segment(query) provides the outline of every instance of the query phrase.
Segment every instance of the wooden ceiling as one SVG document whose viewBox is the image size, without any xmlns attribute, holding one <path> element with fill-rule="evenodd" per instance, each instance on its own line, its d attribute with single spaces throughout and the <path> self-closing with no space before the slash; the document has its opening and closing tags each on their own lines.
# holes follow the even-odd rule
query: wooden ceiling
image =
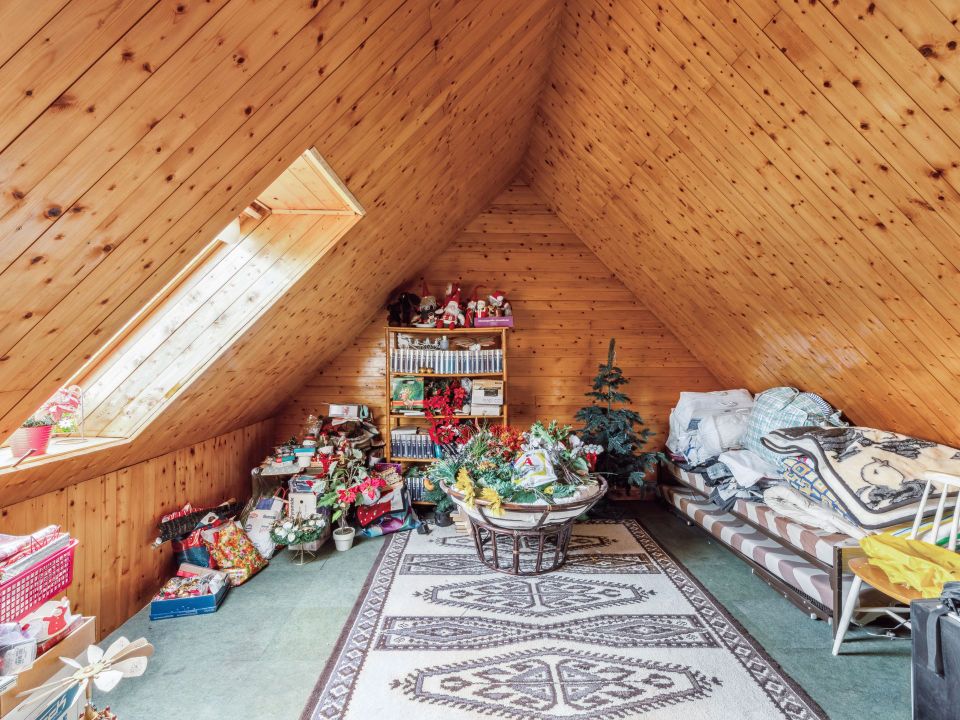
<svg viewBox="0 0 960 720">
<path fill-rule="evenodd" d="M 0 436 L 9 433 L 309 146 L 316 148 L 362 205 L 367 216 L 134 441 L 124 447 L 18 470 L 0 484 L 0 507 L 269 416 L 314 370 L 339 351 L 382 305 L 390 289 L 468 222 L 514 177 L 523 158 L 560 10 L 553 0 L 458 2 L 451 0 L 7 0 L 0 9 L 0 341 Z"/>
<path fill-rule="evenodd" d="M 0 485 L 0 506 L 266 418 L 358 333 L 401 279 L 411 277 L 515 176 L 519 167 L 560 216 L 723 382 L 758 389 L 787 382 L 822 393 L 862 422 L 959 443 L 960 297 L 960 65 L 957 0 L 876 1 L 860 0 L 485 0 L 7 0 L 0 8 L 0 435 L 8 434 L 308 147 L 315 147 L 365 209 L 367 215 L 133 442 L 119 448 L 16 471 Z"/>
<path fill-rule="evenodd" d="M 560 216 L 724 383 L 756 389 L 787 383 L 822 393 L 857 421 L 960 444 L 960 281 L 960 30 L 960 2 L 947 0 L 568 0 L 525 167 L 529 179 Z"/>
</svg>

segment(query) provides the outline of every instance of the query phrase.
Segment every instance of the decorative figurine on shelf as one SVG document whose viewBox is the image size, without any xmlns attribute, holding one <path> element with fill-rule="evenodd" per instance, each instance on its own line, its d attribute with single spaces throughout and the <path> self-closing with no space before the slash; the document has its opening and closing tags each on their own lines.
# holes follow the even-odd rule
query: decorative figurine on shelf
<svg viewBox="0 0 960 720">
<path fill-rule="evenodd" d="M 465 327 L 474 327 L 474 320 L 475 318 L 478 300 L 475 288 L 472 298 L 467 302 L 465 314 Z"/>
<path fill-rule="evenodd" d="M 496 291 L 489 296 L 490 317 L 503 317 L 512 314 L 512 309 L 503 292 L 501 291 Z"/>
<path fill-rule="evenodd" d="M 388 316 L 388 325 L 393 327 L 400 326 L 410 326 L 416 316 L 418 316 L 421 298 L 415 294 L 404 291 L 400 291 L 396 296 L 395 300 L 387 304 Z"/>
<path fill-rule="evenodd" d="M 490 311 L 488 304 L 486 300 L 480 297 L 477 301 L 475 316 L 474 317 L 474 321 L 488 317 L 489 317 Z"/>
<path fill-rule="evenodd" d="M 459 285 L 455 286 L 449 284 L 443 311 L 436 311 L 439 315 L 436 326 L 437 328 L 452 329 L 465 326 L 465 318 L 461 306 L 461 290 Z"/>
<path fill-rule="evenodd" d="M 436 322 L 436 313 L 438 305 L 436 297 L 430 293 L 425 281 L 421 278 L 421 293 L 418 309 L 418 316 L 414 325 L 421 328 L 431 328 L 435 326 Z"/>
</svg>

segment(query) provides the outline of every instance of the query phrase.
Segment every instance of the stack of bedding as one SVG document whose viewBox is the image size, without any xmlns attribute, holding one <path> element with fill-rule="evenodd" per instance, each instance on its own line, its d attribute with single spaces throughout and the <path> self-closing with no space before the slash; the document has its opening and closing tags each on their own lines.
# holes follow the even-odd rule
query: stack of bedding
<svg viewBox="0 0 960 720">
<path fill-rule="evenodd" d="M 922 473 L 928 469 L 960 474 L 960 453 L 953 448 L 891 432 L 846 425 L 836 410 L 817 395 L 783 387 L 765 391 L 752 400 L 745 389 L 712 393 L 684 393 L 671 415 L 669 446 L 673 462 L 670 472 L 687 487 L 664 487 L 664 499 L 717 537 L 828 610 L 836 603 L 832 588 L 839 581 L 834 566 L 837 548 L 856 547 L 858 539 L 877 532 L 908 533 L 924 488 Z"/>
</svg>

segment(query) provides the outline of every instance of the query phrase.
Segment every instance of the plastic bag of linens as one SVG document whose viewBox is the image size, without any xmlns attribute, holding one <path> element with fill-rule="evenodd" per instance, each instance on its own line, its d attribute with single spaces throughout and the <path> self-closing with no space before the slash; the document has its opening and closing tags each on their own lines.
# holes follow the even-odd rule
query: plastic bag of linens
<svg viewBox="0 0 960 720">
<path fill-rule="evenodd" d="M 682 392 L 675 408 L 671 411 L 667 444 L 668 449 L 691 465 L 698 465 L 728 450 L 739 446 L 754 404 L 753 396 L 746 389 L 736 389 L 710 392 Z"/>
</svg>

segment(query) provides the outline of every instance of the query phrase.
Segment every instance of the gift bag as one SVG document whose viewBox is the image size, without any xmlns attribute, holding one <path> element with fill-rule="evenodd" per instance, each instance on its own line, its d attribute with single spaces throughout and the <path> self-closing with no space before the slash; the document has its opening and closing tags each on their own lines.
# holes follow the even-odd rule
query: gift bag
<svg viewBox="0 0 960 720">
<path fill-rule="evenodd" d="M 239 524 L 234 520 L 220 527 L 203 531 L 202 538 L 210 553 L 211 558 L 219 569 L 226 573 L 232 586 L 243 584 L 269 563 L 261 554 Z"/>
<path fill-rule="evenodd" d="M 398 488 L 388 495 L 383 497 L 381 502 L 376 505 L 357 508 L 358 521 L 363 525 L 359 533 L 366 537 L 377 537 L 397 532 L 417 529 L 421 524 L 411 505 L 408 491 L 404 488 Z"/>
<path fill-rule="evenodd" d="M 271 558 L 276 550 L 276 544 L 270 536 L 270 532 L 275 522 L 281 516 L 284 505 L 284 500 L 276 495 L 271 497 L 262 497 L 258 499 L 254 507 L 248 514 L 244 524 L 244 530 L 262 556 L 267 559 Z"/>
</svg>

